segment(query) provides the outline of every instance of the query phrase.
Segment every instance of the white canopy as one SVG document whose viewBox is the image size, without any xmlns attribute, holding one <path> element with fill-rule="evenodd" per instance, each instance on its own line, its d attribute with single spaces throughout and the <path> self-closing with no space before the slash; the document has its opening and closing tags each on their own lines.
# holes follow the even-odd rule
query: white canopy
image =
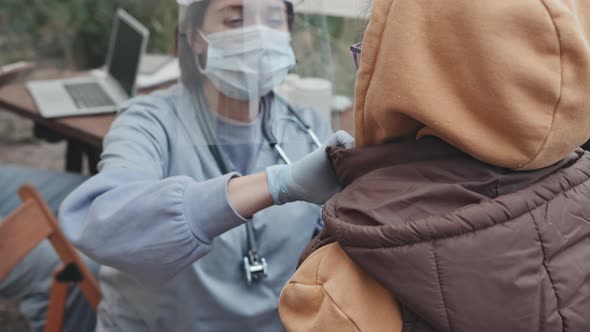
<svg viewBox="0 0 590 332">
<path fill-rule="evenodd" d="M 319 14 L 333 16 L 357 18 L 362 18 L 368 14 L 367 9 L 369 1 L 367 0 L 325 0 L 319 1 L 309 0 L 305 0 L 300 4 L 296 5 L 295 9 L 297 12 Z"/>
</svg>

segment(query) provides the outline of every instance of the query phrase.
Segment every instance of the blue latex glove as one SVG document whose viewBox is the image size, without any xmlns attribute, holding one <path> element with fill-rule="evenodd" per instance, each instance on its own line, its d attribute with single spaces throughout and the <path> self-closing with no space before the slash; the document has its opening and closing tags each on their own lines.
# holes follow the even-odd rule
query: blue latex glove
<svg viewBox="0 0 590 332">
<path fill-rule="evenodd" d="M 326 154 L 326 148 L 329 146 L 343 146 L 346 148 L 350 148 L 354 146 L 354 138 L 344 131 L 338 131 L 330 137 L 324 145 L 306 156 L 302 159 L 290 165 L 279 165 L 271 166 L 266 169 L 267 178 L 271 195 L 275 204 L 280 205 L 291 202 L 298 201 L 305 201 L 317 204 L 323 204 L 336 193 L 341 190 Z"/>
</svg>

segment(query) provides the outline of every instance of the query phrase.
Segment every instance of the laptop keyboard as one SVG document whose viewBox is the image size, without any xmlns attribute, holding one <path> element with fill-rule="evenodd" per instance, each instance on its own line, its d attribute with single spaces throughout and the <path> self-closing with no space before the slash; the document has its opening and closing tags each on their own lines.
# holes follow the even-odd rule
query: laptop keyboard
<svg viewBox="0 0 590 332">
<path fill-rule="evenodd" d="M 101 107 L 116 106 L 115 104 L 98 83 L 94 82 L 88 82 L 86 83 L 64 84 L 65 88 L 75 103 L 78 108 L 90 108 Z"/>
</svg>

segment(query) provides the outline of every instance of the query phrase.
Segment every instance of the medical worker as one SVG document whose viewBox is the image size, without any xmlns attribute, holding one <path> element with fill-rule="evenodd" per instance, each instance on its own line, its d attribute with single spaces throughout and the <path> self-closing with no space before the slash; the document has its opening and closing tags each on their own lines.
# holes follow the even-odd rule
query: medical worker
<svg viewBox="0 0 590 332">
<path fill-rule="evenodd" d="M 284 329 L 277 311 L 279 292 L 294 271 L 300 254 L 321 225 L 319 206 L 340 189 L 324 152 L 327 145 L 351 146 L 354 139 L 342 131 L 332 135 L 329 123 L 316 112 L 290 104 L 273 92 L 295 65 L 290 32 L 294 18 L 292 1 L 279 0 L 186 0 L 181 3 L 178 51 L 182 75 L 181 84 L 164 91 L 132 99 L 123 106 L 104 141 L 104 150 L 97 174 L 72 193 L 61 206 L 60 216 L 71 239 L 82 252 L 103 265 L 99 278 L 103 294 L 97 318 L 97 331 L 279 331 Z"/>
</svg>

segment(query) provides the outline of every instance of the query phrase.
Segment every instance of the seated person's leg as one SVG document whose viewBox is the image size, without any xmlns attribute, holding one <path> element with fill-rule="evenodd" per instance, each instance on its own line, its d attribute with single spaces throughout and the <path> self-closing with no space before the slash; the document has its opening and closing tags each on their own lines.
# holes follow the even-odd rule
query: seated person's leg
<svg viewBox="0 0 590 332">
<path fill-rule="evenodd" d="M 74 189 L 87 179 L 85 176 L 69 173 L 63 173 L 45 170 L 29 168 L 20 166 L 14 166 L 0 165 L 0 216 L 6 216 L 21 204 L 21 200 L 17 194 L 18 189 L 26 183 L 34 185 L 46 201 L 54 213 L 56 213 L 62 200 Z"/>
<path fill-rule="evenodd" d="M 44 326 L 53 271 L 61 263 L 55 252 L 48 241 L 44 241 L 31 252 L 0 284 L 0 298 L 20 299 L 22 313 L 29 319 L 33 331 L 42 331 Z M 68 194 L 87 178 L 79 175 L 55 172 L 12 166 L 0 166 L 0 216 L 6 216 L 21 204 L 17 191 L 19 187 L 26 183 L 33 184 L 40 192 L 55 214 L 61 202 Z M 93 331 L 95 323 L 95 313 L 89 306 L 78 288 L 73 287 L 68 293 L 68 298 L 64 322 L 64 331 Z M 98 275 L 98 265 L 87 258 L 81 255 L 93 274 Z"/>
<path fill-rule="evenodd" d="M 29 321 L 33 331 L 43 331 L 45 323 L 49 294 L 52 281 L 52 272 L 61 263 L 48 241 L 44 241 L 20 262 L 16 267 L 0 284 L 0 297 L 20 300 L 20 307 L 21 311 Z M 69 290 L 64 323 L 64 331 L 93 331 L 95 323 L 95 314 L 77 287 L 73 287 Z M 85 257 L 83 258 L 95 276 L 98 274 L 98 265 Z"/>
</svg>

